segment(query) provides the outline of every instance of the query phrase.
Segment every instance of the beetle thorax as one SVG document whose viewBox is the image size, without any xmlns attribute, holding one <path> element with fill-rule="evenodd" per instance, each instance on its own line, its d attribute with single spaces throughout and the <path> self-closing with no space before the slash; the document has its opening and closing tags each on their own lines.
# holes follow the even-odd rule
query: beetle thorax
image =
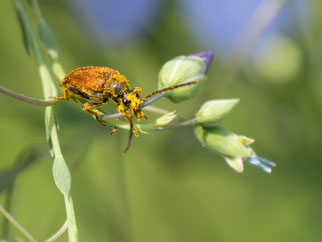
<svg viewBox="0 0 322 242">
<path fill-rule="evenodd" d="M 105 86 L 106 92 L 107 93 L 111 94 L 114 97 L 122 97 L 124 92 L 129 91 L 129 86 L 128 82 L 124 76 L 122 75 L 116 75 L 109 77 L 109 78 L 106 82 Z"/>
</svg>

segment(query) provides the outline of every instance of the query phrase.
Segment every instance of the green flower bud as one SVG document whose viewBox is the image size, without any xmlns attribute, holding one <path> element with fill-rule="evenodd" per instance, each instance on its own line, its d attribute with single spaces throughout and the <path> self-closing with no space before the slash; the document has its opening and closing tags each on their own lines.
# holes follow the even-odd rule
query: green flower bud
<svg viewBox="0 0 322 242">
<path fill-rule="evenodd" d="M 195 117 L 196 120 L 204 126 L 207 127 L 213 127 L 217 125 L 226 117 L 239 101 L 239 99 L 228 99 L 224 100 L 212 100 L 205 103 L 202 106 L 197 113 Z"/>
<path fill-rule="evenodd" d="M 252 164 L 258 166 L 266 172 L 271 172 L 271 168 L 268 166 L 275 166 L 275 163 L 265 159 L 257 156 L 253 150 L 249 145 L 255 141 L 253 139 L 243 136 L 235 134 L 228 130 L 227 130 L 220 126 L 210 128 L 204 127 L 201 125 L 197 125 L 194 130 L 196 136 L 203 146 L 208 148 L 213 151 L 219 154 L 224 158 L 228 165 L 232 167 L 235 171 L 239 172 L 243 172 L 244 167 L 243 162 L 247 161 Z"/>
<path fill-rule="evenodd" d="M 165 63 L 160 71 L 159 76 L 158 89 L 162 89 L 180 84 L 191 81 L 198 80 L 197 84 L 175 89 L 169 92 L 166 96 L 173 102 L 181 102 L 186 100 L 194 96 L 201 86 L 206 79 L 206 74 L 209 66 L 213 57 L 212 52 L 203 52 L 192 55 L 184 56 L 180 56 L 173 59 Z"/>
<path fill-rule="evenodd" d="M 253 141 L 249 138 L 242 136 L 237 135 L 227 130 L 220 126 L 215 127 L 211 128 L 207 128 L 200 125 L 195 127 L 195 133 L 200 142 L 205 146 L 218 153 L 226 157 L 237 157 L 246 158 L 252 156 L 254 153 L 251 148 L 246 145 Z"/>
</svg>

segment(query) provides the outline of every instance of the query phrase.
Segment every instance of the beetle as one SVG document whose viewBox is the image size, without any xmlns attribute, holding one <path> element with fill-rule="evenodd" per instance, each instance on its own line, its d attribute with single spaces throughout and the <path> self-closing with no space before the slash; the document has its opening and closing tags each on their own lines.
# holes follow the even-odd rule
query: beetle
<svg viewBox="0 0 322 242">
<path fill-rule="evenodd" d="M 82 106 L 82 110 L 93 116 L 102 126 L 107 126 L 99 115 L 99 114 L 95 109 L 99 108 L 108 102 L 113 101 L 117 107 L 117 111 L 122 114 L 125 119 L 130 123 L 130 134 L 128 144 L 124 152 L 125 154 L 127 152 L 130 146 L 133 134 L 138 137 L 138 133 L 133 121 L 132 115 L 134 114 L 138 121 L 142 118 L 147 119 L 140 106 L 141 104 L 157 94 L 167 92 L 179 87 L 196 84 L 197 80 L 189 82 L 156 91 L 143 98 L 141 97 L 142 93 L 142 89 L 138 87 L 131 89 L 128 81 L 125 76 L 119 73 L 118 71 L 108 67 L 87 66 L 78 68 L 70 72 L 62 81 L 60 87 L 64 94 L 64 97 L 54 97 L 53 101 L 62 101 L 69 100 L 71 96 L 87 101 Z M 116 125 L 112 130 L 111 134 L 115 133 L 117 129 Z"/>
</svg>

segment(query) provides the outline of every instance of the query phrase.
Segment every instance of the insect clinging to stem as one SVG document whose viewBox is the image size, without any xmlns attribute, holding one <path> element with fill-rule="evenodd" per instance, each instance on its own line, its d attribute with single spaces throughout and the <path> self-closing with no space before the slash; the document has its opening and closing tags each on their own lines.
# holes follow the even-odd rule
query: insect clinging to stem
<svg viewBox="0 0 322 242">
<path fill-rule="evenodd" d="M 125 154 L 131 145 L 132 135 L 138 136 L 138 133 L 133 121 L 132 115 L 134 114 L 138 121 L 142 118 L 148 119 L 147 118 L 141 109 L 141 104 L 157 94 L 164 93 L 180 87 L 196 84 L 197 80 L 170 87 L 155 91 L 143 98 L 141 97 L 142 93 L 142 89 L 138 87 L 131 89 L 128 81 L 125 76 L 121 74 L 116 70 L 106 67 L 87 66 L 78 68 L 69 73 L 62 81 L 60 86 L 64 94 L 64 97 L 54 97 L 53 101 L 63 101 L 68 100 L 72 96 L 88 101 L 82 105 L 82 110 L 93 116 L 102 126 L 107 126 L 99 115 L 96 109 L 111 101 L 113 101 L 117 107 L 117 111 L 122 114 L 125 119 L 130 123 L 130 133 L 128 143 L 124 152 Z M 114 134 L 118 128 L 115 125 L 111 133 Z"/>
</svg>

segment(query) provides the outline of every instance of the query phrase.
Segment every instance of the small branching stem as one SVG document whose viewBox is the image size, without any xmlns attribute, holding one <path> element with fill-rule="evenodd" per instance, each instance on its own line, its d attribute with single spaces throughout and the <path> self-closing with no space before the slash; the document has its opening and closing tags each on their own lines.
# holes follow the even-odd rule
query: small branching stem
<svg viewBox="0 0 322 242">
<path fill-rule="evenodd" d="M 24 94 L 17 93 L 8 89 L 3 87 L 4 86 L 0 86 L 0 93 L 2 93 L 19 100 L 24 102 L 32 104 L 38 106 L 51 106 L 55 104 L 57 102 L 53 101 L 48 101 L 36 99 L 29 97 L 22 95 Z"/>
<path fill-rule="evenodd" d="M 3 215 L 6 219 L 7 218 L 10 223 L 15 226 L 15 228 L 21 232 L 29 241 L 36 241 L 26 229 L 21 226 L 11 214 L 0 204 L 0 211 Z"/>
<path fill-rule="evenodd" d="M 47 242 L 53 242 L 60 238 L 67 230 L 68 229 L 68 225 L 67 220 L 66 220 L 62 227 L 53 235 L 49 238 L 46 240 L 44 241 Z"/>
</svg>

